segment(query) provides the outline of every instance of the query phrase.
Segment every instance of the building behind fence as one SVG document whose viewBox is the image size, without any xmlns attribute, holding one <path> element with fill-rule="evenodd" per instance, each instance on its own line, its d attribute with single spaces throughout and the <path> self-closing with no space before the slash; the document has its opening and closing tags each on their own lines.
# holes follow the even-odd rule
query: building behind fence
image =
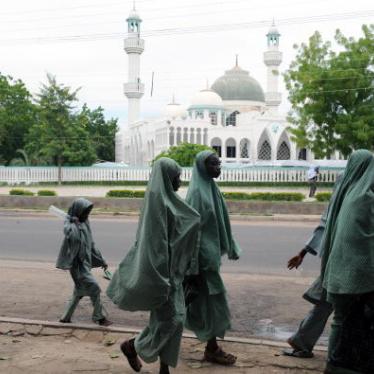
<svg viewBox="0 0 374 374">
<path fill-rule="evenodd" d="M 89 167 L 62 167 L 62 182 L 101 182 L 142 181 L 148 181 L 151 170 L 151 168 L 111 168 Z M 307 181 L 307 168 L 271 167 L 253 167 L 251 168 L 227 169 L 223 168 L 221 175 L 218 181 L 225 182 L 291 182 L 302 183 Z M 58 181 L 58 167 L 0 167 L 0 183 L 12 184 L 30 184 L 48 182 L 52 183 Z M 319 180 L 322 182 L 335 182 L 337 175 L 344 169 L 338 168 L 320 169 L 320 176 Z M 189 181 L 191 176 L 192 168 L 183 168 L 182 177 L 183 181 Z"/>
</svg>

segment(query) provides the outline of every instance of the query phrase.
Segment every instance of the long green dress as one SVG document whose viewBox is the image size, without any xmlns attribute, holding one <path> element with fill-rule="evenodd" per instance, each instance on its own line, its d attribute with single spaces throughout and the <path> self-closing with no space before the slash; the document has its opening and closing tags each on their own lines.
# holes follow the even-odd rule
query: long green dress
<svg viewBox="0 0 374 374">
<path fill-rule="evenodd" d="M 196 256 L 198 246 L 200 223 L 200 217 L 198 213 L 184 202 L 173 190 L 172 181 L 182 171 L 176 162 L 166 157 L 155 161 L 145 196 L 144 204 L 138 226 L 135 243 L 114 274 L 106 293 L 118 307 L 124 310 L 135 311 L 140 310 L 151 311 L 149 325 L 135 338 L 135 348 L 139 356 L 146 362 L 155 362 L 160 356 L 161 362 L 176 368 L 185 318 L 185 306 L 182 282 L 187 272 L 193 273 L 197 271 L 196 265 L 193 261 Z"/>
<path fill-rule="evenodd" d="M 94 307 L 92 319 L 96 322 L 104 318 L 103 309 L 100 297 L 101 290 L 97 282 L 91 273 L 91 268 L 106 266 L 106 263 L 99 250 L 95 247 L 88 218 L 85 222 L 73 223 L 73 217 L 80 218 L 84 213 L 92 211 L 93 203 L 83 198 L 77 198 L 68 210 L 68 215 L 64 223 L 64 238 L 56 264 L 57 269 L 69 270 L 75 285 L 74 292 L 61 319 L 66 322 L 70 320 L 81 298 L 85 296 L 89 296 Z"/>
<path fill-rule="evenodd" d="M 372 153 L 366 150 L 358 150 L 351 155 L 341 182 L 335 194 L 335 198 L 329 211 L 323 244 L 322 270 L 321 274 L 323 285 L 327 292 L 327 300 L 333 304 L 334 310 L 334 317 L 329 342 L 328 364 L 331 373 L 361 373 L 359 371 L 339 366 L 345 359 L 339 355 L 342 347 L 338 348 L 342 337 L 345 333 L 343 327 L 348 316 L 362 296 L 374 292 L 374 158 Z"/>
<path fill-rule="evenodd" d="M 237 259 L 241 251 L 232 236 L 228 212 L 224 199 L 216 183 L 207 173 L 205 163 L 207 158 L 215 153 L 211 151 L 203 151 L 197 155 L 186 199 L 187 202 L 201 214 L 201 232 L 200 247 L 198 256 L 199 272 L 201 279 L 201 285 L 197 298 L 187 307 L 186 327 L 194 332 L 200 341 L 207 341 L 215 337 L 224 338 L 225 333 L 230 327 L 230 313 L 227 301 L 225 288 L 220 273 L 221 257 L 227 253 L 229 259 Z"/>
</svg>

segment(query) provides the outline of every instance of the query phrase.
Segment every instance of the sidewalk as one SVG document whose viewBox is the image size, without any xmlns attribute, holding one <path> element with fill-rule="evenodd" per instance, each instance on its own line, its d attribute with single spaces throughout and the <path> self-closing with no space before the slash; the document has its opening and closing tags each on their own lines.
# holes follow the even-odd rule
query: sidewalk
<svg viewBox="0 0 374 374">
<path fill-rule="evenodd" d="M 312 305 L 301 298 L 305 289 L 313 282 L 314 277 L 304 276 L 302 269 L 291 273 L 284 269 L 284 275 L 276 274 L 252 274 L 232 272 L 222 274 L 228 294 L 229 303 L 232 314 L 232 325 L 228 335 L 238 337 L 260 337 L 268 339 L 286 340 L 295 331 L 301 320 L 310 309 Z M 71 295 L 73 287 L 73 283 L 69 274 L 61 270 L 56 269 L 54 263 L 0 260 L 0 276 L 1 292 L 0 317 L 26 318 L 35 320 L 58 321 L 67 301 Z M 94 269 L 92 272 L 103 291 L 102 300 L 105 308 L 115 327 L 131 327 L 135 329 L 142 329 L 148 321 L 148 312 L 129 312 L 120 310 L 111 302 L 105 294 L 108 281 L 103 278 L 101 269 Z M 90 323 L 91 319 L 92 307 L 89 298 L 83 298 L 75 312 L 73 322 Z M 325 344 L 328 333 L 328 327 L 320 343 Z M 116 267 L 110 266 L 112 271 Z"/>
<path fill-rule="evenodd" d="M 129 367 L 119 348 L 119 344 L 124 340 L 133 336 L 135 332 L 124 329 L 106 328 L 83 325 L 72 325 L 68 326 L 56 323 L 45 323 L 41 321 L 12 321 L 17 323 L 1 322 L 6 319 L 0 319 L 0 373 L 7 374 L 46 374 L 95 373 L 104 374 L 134 373 Z M 192 337 L 184 337 L 178 367 L 171 373 L 195 373 L 199 374 L 216 373 L 281 374 L 303 374 L 322 373 L 325 362 L 325 352 L 317 351 L 314 359 L 298 359 L 282 356 L 280 352 L 284 344 L 277 342 L 244 339 L 240 342 L 233 342 L 227 341 L 222 344 L 224 349 L 237 355 L 238 359 L 234 367 L 221 367 L 202 361 L 204 345 Z M 143 365 L 142 373 L 158 373 L 158 363 Z"/>
</svg>

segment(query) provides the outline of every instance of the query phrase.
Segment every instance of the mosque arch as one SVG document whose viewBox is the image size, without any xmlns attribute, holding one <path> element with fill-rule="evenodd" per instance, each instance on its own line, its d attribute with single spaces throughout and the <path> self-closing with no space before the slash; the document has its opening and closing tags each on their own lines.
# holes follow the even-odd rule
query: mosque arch
<svg viewBox="0 0 374 374">
<path fill-rule="evenodd" d="M 188 129 L 186 126 L 183 130 L 183 142 L 188 142 Z"/>
<path fill-rule="evenodd" d="M 286 141 L 283 140 L 280 144 L 277 151 L 277 160 L 290 160 L 291 156 L 290 152 L 290 148 Z"/>
<path fill-rule="evenodd" d="M 236 142 L 234 138 L 230 138 L 225 141 L 226 154 L 226 158 L 236 158 Z"/>
<path fill-rule="evenodd" d="M 208 144 L 208 129 L 204 128 L 206 129 L 203 129 L 203 144 L 206 145 Z"/>
<path fill-rule="evenodd" d="M 216 137 L 212 139 L 210 143 L 211 146 L 216 152 L 219 157 L 222 157 L 222 142 L 220 138 Z"/>
<path fill-rule="evenodd" d="M 240 112 L 236 110 L 237 111 L 232 112 L 231 114 L 227 116 L 226 121 L 226 126 L 236 126 L 237 122 L 237 118 L 236 118 L 239 113 L 240 115 Z"/>
<path fill-rule="evenodd" d="M 196 144 L 202 144 L 201 133 L 201 129 L 199 128 L 197 128 Z"/>
<path fill-rule="evenodd" d="M 170 127 L 169 132 L 169 145 L 172 146 L 174 145 L 175 137 L 174 127 Z"/>
<path fill-rule="evenodd" d="M 265 129 L 260 138 L 257 149 L 258 150 L 257 155 L 258 160 L 271 160 L 272 158 L 272 149 L 270 139 L 266 129 Z"/>
<path fill-rule="evenodd" d="M 240 149 L 240 158 L 245 159 L 249 159 L 250 157 L 250 141 L 246 138 L 242 138 L 244 139 L 241 139 L 239 147 Z"/>
<path fill-rule="evenodd" d="M 196 129 L 192 128 L 190 130 L 190 143 L 193 144 L 195 143 L 195 130 Z"/>
<path fill-rule="evenodd" d="M 276 159 L 279 160 L 290 160 L 291 158 L 291 147 L 288 135 L 287 134 L 284 130 L 278 142 L 277 153 Z"/>
<path fill-rule="evenodd" d="M 209 113 L 210 123 L 213 125 L 217 125 L 218 121 L 218 115 L 217 111 L 210 111 Z"/>
<path fill-rule="evenodd" d="M 302 149 L 298 149 L 297 155 L 297 159 L 300 160 L 305 160 L 306 162 L 307 158 L 307 149 L 305 148 L 300 148 Z"/>
<path fill-rule="evenodd" d="M 179 126 L 176 130 L 176 145 L 179 145 L 181 142 L 182 136 L 181 131 L 182 131 L 180 127 Z"/>
</svg>

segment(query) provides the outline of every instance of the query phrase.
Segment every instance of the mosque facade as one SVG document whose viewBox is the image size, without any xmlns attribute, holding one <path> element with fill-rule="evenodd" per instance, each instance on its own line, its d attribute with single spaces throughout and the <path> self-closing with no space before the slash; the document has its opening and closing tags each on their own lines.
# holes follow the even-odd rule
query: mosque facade
<svg viewBox="0 0 374 374">
<path fill-rule="evenodd" d="M 257 80 L 239 66 L 237 58 L 234 67 L 228 70 L 210 86 L 196 93 L 187 106 L 183 106 L 174 100 L 166 106 L 164 113 L 159 119 L 149 121 L 140 119 L 140 107 L 141 99 L 144 94 L 144 86 L 140 77 L 140 58 L 145 46 L 144 41 L 141 37 L 141 18 L 134 9 L 128 17 L 128 36 L 125 40 L 125 50 L 128 55 L 128 82 L 124 84 L 124 92 L 128 100 L 128 122 L 126 127 L 121 128 L 116 138 L 116 161 L 135 166 L 144 166 L 149 164 L 157 154 L 183 142 L 208 145 L 214 148 L 224 163 L 252 163 L 260 161 L 269 162 L 277 160 L 313 160 L 313 153 L 306 149 L 299 149 L 291 139 L 288 129 L 290 125 L 287 121 L 286 115 L 279 112 L 282 97 L 278 87 L 280 74 L 279 67 L 282 61 L 282 53 L 279 49 L 280 34 L 273 23 L 267 34 L 267 49 L 264 53 L 263 58 L 267 73 L 267 86 L 265 92 Z"/>
</svg>

